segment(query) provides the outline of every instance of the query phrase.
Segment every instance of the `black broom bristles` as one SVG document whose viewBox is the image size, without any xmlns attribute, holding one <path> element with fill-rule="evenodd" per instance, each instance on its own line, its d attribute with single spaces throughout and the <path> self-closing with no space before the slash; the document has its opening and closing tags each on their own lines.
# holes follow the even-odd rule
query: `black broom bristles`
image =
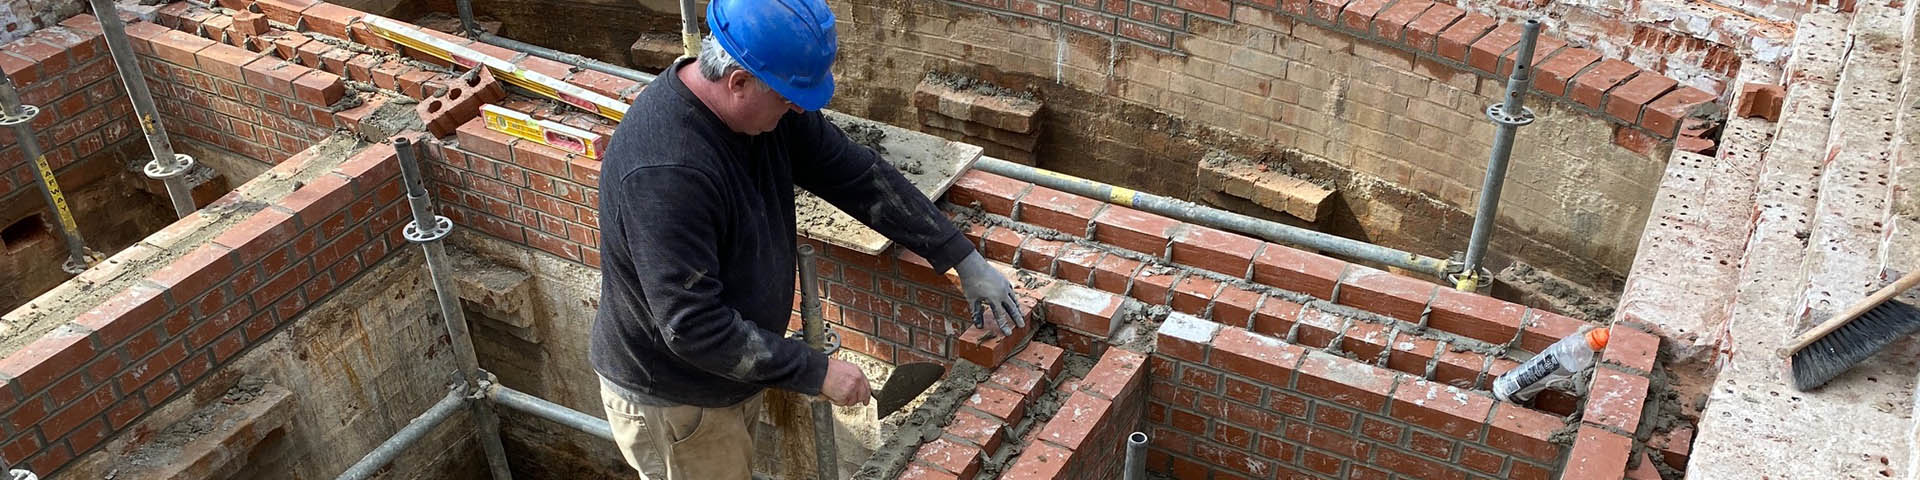
<svg viewBox="0 0 1920 480">
<path fill-rule="evenodd" d="M 1900 301 L 1887 301 L 1817 340 L 1792 355 L 1790 365 L 1794 386 L 1797 390 L 1806 391 L 1819 387 L 1894 342 L 1920 330 L 1920 308 Z"/>
</svg>

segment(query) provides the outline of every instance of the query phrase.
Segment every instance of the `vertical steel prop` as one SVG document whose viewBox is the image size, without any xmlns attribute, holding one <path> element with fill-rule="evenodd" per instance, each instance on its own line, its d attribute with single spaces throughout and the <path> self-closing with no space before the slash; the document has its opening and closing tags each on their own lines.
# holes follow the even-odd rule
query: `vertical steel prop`
<svg viewBox="0 0 1920 480">
<path fill-rule="evenodd" d="M 477 439 L 482 445 L 494 480 L 508 480 L 512 479 L 499 433 L 499 422 L 491 402 L 486 400 L 486 391 L 493 382 L 489 375 L 479 368 L 476 353 L 453 278 L 454 272 L 448 260 L 442 240 L 451 232 L 454 223 L 446 217 L 435 215 L 418 166 L 418 147 L 405 136 L 393 140 L 402 172 L 413 220 L 404 228 L 403 235 L 408 241 L 422 246 L 442 317 L 450 337 L 464 396 L 468 397 L 474 416 Z"/>
<path fill-rule="evenodd" d="M 829 342 L 819 300 L 816 252 L 812 245 L 798 245 L 797 258 L 800 272 L 801 312 L 805 337 L 810 347 L 831 354 L 837 347 L 836 342 Z M 814 445 L 817 457 L 816 466 L 820 479 L 838 479 L 838 452 L 834 435 L 834 419 L 831 406 L 824 398 L 811 399 L 811 410 L 815 432 Z"/>
<path fill-rule="evenodd" d="M 40 112 L 36 106 L 23 104 L 11 77 L 0 71 L 0 126 L 10 127 L 25 157 L 35 169 L 35 185 L 55 217 L 57 227 L 56 231 L 67 247 L 69 257 L 62 267 L 67 273 L 77 274 L 85 270 L 98 260 L 98 255 L 91 252 L 86 248 L 74 217 L 58 184 L 52 168 L 37 141 L 37 135 L 31 124 Z"/>
<path fill-rule="evenodd" d="M 159 116 L 138 60 L 128 41 L 124 21 L 119 18 L 111 0 L 88 0 L 98 20 L 119 76 L 128 93 L 153 158 L 143 169 L 146 176 L 163 181 L 177 217 L 183 218 L 197 210 L 192 194 L 192 187 L 187 184 L 185 175 L 194 168 L 195 162 L 189 155 L 174 152 L 162 120 Z"/>
<path fill-rule="evenodd" d="M 1524 25 L 1524 34 L 1515 59 L 1516 63 L 1509 77 L 1503 103 L 1491 105 L 1486 110 L 1487 117 L 1498 125 L 1475 216 L 1470 241 L 1464 256 L 1464 270 L 1451 276 L 1457 289 L 1463 291 L 1476 291 L 1488 284 L 1491 275 L 1481 265 L 1493 230 L 1498 205 L 1512 151 L 1512 147 L 1517 128 L 1534 122 L 1534 113 L 1524 106 L 1524 97 L 1530 85 L 1532 59 L 1541 25 L 1537 20 L 1528 20 Z"/>
</svg>

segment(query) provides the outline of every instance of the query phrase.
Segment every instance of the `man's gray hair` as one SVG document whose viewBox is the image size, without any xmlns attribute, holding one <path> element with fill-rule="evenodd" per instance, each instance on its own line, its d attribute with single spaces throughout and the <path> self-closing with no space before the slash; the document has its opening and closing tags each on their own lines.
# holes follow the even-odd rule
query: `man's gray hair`
<svg viewBox="0 0 1920 480">
<path fill-rule="evenodd" d="M 700 66 L 700 72 L 703 78 L 709 81 L 719 81 L 732 70 L 741 68 L 733 57 L 725 51 L 713 35 L 708 35 L 703 38 L 701 45 L 701 50 L 697 58 Z"/>
</svg>

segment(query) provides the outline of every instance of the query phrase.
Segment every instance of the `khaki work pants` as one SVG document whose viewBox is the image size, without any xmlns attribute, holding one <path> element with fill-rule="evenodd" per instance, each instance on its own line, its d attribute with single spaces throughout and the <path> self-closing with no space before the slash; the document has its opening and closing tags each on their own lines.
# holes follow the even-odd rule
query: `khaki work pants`
<svg viewBox="0 0 1920 480">
<path fill-rule="evenodd" d="M 754 459 L 753 441 L 749 426 L 759 416 L 763 393 L 735 405 L 721 408 L 686 406 L 663 407 L 631 404 L 603 385 L 601 391 L 602 400 L 615 440 L 627 463 L 636 469 L 645 480 L 749 480 Z"/>
</svg>

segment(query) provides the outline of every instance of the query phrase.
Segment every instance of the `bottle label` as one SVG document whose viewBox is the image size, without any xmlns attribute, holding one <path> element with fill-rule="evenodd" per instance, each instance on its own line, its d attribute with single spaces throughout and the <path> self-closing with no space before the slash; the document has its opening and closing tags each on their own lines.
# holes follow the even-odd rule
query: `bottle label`
<svg viewBox="0 0 1920 480">
<path fill-rule="evenodd" d="M 1558 359 L 1551 355 L 1542 354 L 1534 357 L 1517 369 L 1509 372 L 1496 380 L 1496 393 L 1500 393 L 1502 397 L 1511 397 L 1515 392 L 1525 390 L 1546 378 L 1560 369 L 1561 365 Z M 1520 400 L 1518 397 L 1512 400 Z"/>
</svg>

